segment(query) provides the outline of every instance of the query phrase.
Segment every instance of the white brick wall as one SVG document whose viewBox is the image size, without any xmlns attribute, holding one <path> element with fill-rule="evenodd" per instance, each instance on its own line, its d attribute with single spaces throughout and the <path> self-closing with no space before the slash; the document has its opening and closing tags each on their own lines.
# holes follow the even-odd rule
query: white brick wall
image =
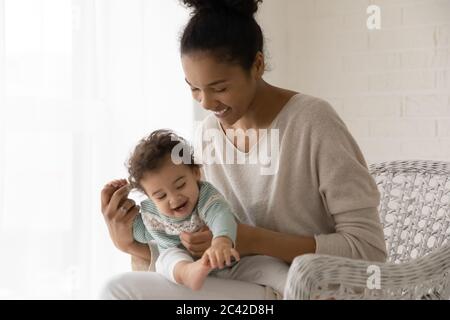
<svg viewBox="0 0 450 320">
<path fill-rule="evenodd" d="M 450 0 L 265 0 L 257 17 L 265 34 L 269 68 L 273 70 L 264 76 L 269 82 L 323 98 L 329 101 L 345 121 L 364 153 L 368 163 L 398 159 L 430 159 L 450 161 Z M 366 9 L 371 3 L 381 7 L 381 30 L 367 30 L 366 24 L 367 16 Z M 197 120 L 204 116 L 197 107 Z"/>
<path fill-rule="evenodd" d="M 450 0 L 266 0 L 263 5 L 264 9 L 260 20 L 270 41 L 268 45 L 269 53 L 276 52 L 268 62 L 275 68 L 267 77 L 279 85 L 324 98 L 332 104 L 347 124 L 363 151 L 369 163 L 379 161 L 398 159 L 430 159 L 450 161 Z M 367 8 L 371 3 L 381 7 L 381 30 L 368 30 L 366 26 Z M 271 16 L 269 8 L 279 7 L 275 16 Z"/>
</svg>

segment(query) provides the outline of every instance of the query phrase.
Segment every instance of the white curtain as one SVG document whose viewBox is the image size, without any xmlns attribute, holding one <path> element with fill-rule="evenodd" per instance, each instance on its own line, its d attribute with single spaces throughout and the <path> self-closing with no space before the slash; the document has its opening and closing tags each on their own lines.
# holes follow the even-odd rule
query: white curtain
<svg viewBox="0 0 450 320">
<path fill-rule="evenodd" d="M 0 0 L 0 299 L 32 298 L 45 299 L 85 299 L 96 298 L 100 287 L 107 278 L 117 273 L 131 270 L 129 257 L 116 249 L 110 240 L 100 210 L 99 194 L 103 185 L 111 179 L 127 177 L 124 163 L 135 143 L 143 136 L 158 128 L 172 128 L 188 139 L 192 138 L 193 115 L 190 93 L 185 83 L 179 57 L 178 44 L 179 34 L 188 17 L 188 11 L 175 0 Z"/>
</svg>

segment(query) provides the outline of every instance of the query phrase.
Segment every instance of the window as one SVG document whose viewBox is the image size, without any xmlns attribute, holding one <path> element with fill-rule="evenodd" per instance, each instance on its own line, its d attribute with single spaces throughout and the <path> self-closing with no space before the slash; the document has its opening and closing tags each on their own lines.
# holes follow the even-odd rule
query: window
<svg viewBox="0 0 450 320">
<path fill-rule="evenodd" d="M 0 270 L 0 298 L 30 298 L 47 299 L 95 298 L 101 285 L 113 274 L 130 270 L 129 257 L 117 250 L 111 242 L 100 211 L 99 197 L 102 186 L 111 179 L 126 177 L 124 162 L 137 141 L 145 135 L 158 128 L 169 127 L 190 139 L 193 114 L 190 93 L 185 84 L 178 53 L 178 35 L 189 13 L 175 1 L 115 0 L 0 0 L 0 75 L 0 133 L 0 251 L 2 255 Z"/>
</svg>

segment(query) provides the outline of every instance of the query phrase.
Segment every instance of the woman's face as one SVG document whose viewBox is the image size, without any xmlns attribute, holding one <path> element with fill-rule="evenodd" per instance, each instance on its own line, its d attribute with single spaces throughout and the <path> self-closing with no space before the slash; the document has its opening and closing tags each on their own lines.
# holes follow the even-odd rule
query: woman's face
<svg viewBox="0 0 450 320">
<path fill-rule="evenodd" d="M 248 72 L 244 70 L 241 66 L 227 63 L 220 63 L 210 54 L 202 52 L 185 54 L 181 57 L 186 80 L 192 92 L 193 98 L 205 109 L 214 113 L 214 114 L 224 126 L 231 126 L 248 112 L 250 106 L 255 96 L 257 85 L 260 78 L 259 69 L 255 66 Z"/>
</svg>

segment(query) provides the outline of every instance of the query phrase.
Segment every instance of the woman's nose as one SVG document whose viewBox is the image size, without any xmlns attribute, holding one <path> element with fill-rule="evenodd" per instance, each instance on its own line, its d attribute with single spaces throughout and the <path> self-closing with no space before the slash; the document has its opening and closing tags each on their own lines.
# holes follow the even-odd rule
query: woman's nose
<svg viewBox="0 0 450 320">
<path fill-rule="evenodd" d="M 202 107 L 207 110 L 215 110 L 218 104 L 212 96 L 204 94 L 201 94 L 199 98 L 199 102 Z"/>
</svg>

